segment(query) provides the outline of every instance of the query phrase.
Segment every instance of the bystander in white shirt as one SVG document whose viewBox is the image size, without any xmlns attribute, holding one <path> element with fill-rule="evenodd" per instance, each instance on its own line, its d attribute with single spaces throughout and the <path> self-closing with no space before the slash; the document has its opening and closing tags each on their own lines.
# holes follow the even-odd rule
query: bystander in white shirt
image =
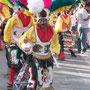
<svg viewBox="0 0 90 90">
<path fill-rule="evenodd" d="M 84 19 L 88 18 L 88 12 L 83 8 L 81 8 L 78 12 L 78 26 L 84 28 L 88 28 L 89 20 L 85 21 Z"/>
</svg>

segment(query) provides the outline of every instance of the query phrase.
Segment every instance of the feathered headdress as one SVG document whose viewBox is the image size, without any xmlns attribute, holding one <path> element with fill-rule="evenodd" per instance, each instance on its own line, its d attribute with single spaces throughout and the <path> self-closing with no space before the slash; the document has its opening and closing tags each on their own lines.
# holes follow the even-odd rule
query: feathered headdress
<svg viewBox="0 0 90 90">
<path fill-rule="evenodd" d="M 47 13 L 46 14 L 45 18 L 48 20 L 49 20 L 49 15 L 50 11 L 49 10 L 44 8 L 43 10 Z M 37 16 L 37 22 L 40 18 L 40 13 L 38 13 Z"/>
<path fill-rule="evenodd" d="M 50 8 L 52 3 L 52 0 L 43 0 L 44 4 L 44 8 Z"/>
<path fill-rule="evenodd" d="M 0 0 L 0 2 L 5 4 L 9 6 L 10 7 L 14 7 L 6 0 Z"/>
<path fill-rule="evenodd" d="M 13 3 L 13 6 L 19 6 L 28 10 L 27 5 L 27 0 L 6 0 L 12 5 Z"/>
<path fill-rule="evenodd" d="M 40 18 L 38 14 L 39 13 L 44 9 L 47 13 L 46 19 L 47 17 L 47 20 L 49 16 L 49 12 L 59 11 L 64 10 L 64 7 L 72 5 L 74 3 L 75 3 L 76 0 L 27 0 L 28 4 L 27 7 L 28 7 L 30 12 L 36 14 L 37 14 L 37 19 L 39 19 Z M 48 10 L 47 11 L 47 9 L 48 9 Z"/>
<path fill-rule="evenodd" d="M 24 5 L 27 6 L 28 2 L 27 4 L 27 0 L 16 0 L 18 1 Z"/>
<path fill-rule="evenodd" d="M 75 3 L 76 0 L 53 0 L 52 3 L 51 7 L 49 8 L 50 12 L 52 12 L 60 8 L 61 7 L 69 6 Z"/>
<path fill-rule="evenodd" d="M 28 6 L 29 10 L 31 13 L 35 13 L 35 14 L 40 12 L 45 8 L 49 9 L 51 13 L 52 12 L 57 11 L 63 9 L 62 7 L 73 5 L 77 0 L 27 0 L 28 2 Z"/>
<path fill-rule="evenodd" d="M 16 0 L 7 0 L 14 8 L 15 1 Z"/>
</svg>

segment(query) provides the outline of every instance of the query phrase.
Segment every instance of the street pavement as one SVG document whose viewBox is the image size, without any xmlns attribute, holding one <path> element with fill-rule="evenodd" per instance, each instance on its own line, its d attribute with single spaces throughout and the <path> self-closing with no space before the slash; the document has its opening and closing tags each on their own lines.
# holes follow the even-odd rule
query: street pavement
<svg viewBox="0 0 90 90">
<path fill-rule="evenodd" d="M 88 49 L 87 53 L 83 54 L 85 55 L 79 54 L 76 53 L 77 57 L 75 59 L 73 56 L 73 59 L 70 55 L 69 51 L 66 48 L 65 50 L 65 57 L 66 57 L 65 61 L 59 60 L 57 60 L 59 64 L 60 67 L 58 69 L 55 65 L 54 70 L 54 82 L 53 80 L 54 84 L 55 90 L 90 90 L 90 49 Z M 0 90 L 6 90 L 6 83 L 8 82 L 8 78 L 7 77 L 8 71 L 7 64 L 5 56 L 5 51 L 3 48 L 3 51 L 0 51 Z M 77 51 L 76 49 L 75 52 Z M 14 88 L 13 90 L 15 90 Z"/>
</svg>

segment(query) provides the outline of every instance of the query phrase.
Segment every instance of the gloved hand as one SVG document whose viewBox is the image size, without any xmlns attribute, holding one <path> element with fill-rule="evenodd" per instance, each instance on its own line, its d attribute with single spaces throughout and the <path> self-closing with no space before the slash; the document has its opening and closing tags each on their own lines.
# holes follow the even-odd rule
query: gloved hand
<svg viewBox="0 0 90 90">
<path fill-rule="evenodd" d="M 22 50 L 26 52 L 32 51 L 32 45 L 31 47 L 30 43 L 23 43 L 21 46 Z"/>
</svg>

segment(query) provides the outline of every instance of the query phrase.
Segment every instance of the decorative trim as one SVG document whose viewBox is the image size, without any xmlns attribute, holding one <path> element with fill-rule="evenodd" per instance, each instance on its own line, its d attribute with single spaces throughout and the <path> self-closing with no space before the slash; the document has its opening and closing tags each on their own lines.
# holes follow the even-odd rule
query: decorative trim
<svg viewBox="0 0 90 90">
<path fill-rule="evenodd" d="M 42 55 L 38 55 L 34 53 L 33 52 L 33 56 L 39 59 L 46 59 L 50 58 L 52 54 L 50 52 L 48 55 L 44 55 L 40 56 Z"/>
<path fill-rule="evenodd" d="M 55 87 L 51 86 L 47 88 L 41 88 L 35 90 L 54 90 L 54 88 Z"/>
</svg>

